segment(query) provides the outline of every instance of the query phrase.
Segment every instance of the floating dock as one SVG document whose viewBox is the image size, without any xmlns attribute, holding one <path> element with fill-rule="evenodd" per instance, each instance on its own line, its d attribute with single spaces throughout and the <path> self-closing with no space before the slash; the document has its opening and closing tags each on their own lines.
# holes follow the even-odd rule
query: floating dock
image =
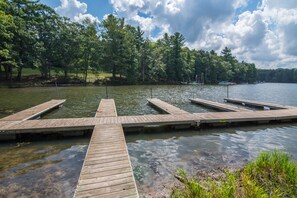
<svg viewBox="0 0 297 198">
<path fill-rule="evenodd" d="M 278 110 L 260 111 L 251 111 L 243 108 L 231 107 L 228 105 L 199 99 L 200 104 L 203 100 L 203 105 L 213 106 L 217 109 L 224 108 L 226 112 L 194 113 L 190 113 L 158 99 L 149 100 L 150 103 L 169 114 L 161 115 L 118 116 L 114 100 L 110 99 L 102 99 L 94 117 L 82 118 L 47 119 L 35 120 L 29 120 L 49 110 L 62 104 L 66 100 L 50 101 L 4 118 L 0 120 L 0 138 L 6 135 L 12 135 L 24 133 L 47 133 L 62 132 L 71 134 L 75 131 L 82 130 L 93 130 L 93 132 L 77 186 L 74 197 L 139 197 L 124 136 L 123 128 L 143 127 L 153 125 L 165 125 L 167 126 L 186 125 L 194 127 L 198 127 L 204 124 L 217 126 L 221 125 L 247 122 L 252 123 L 266 123 L 272 121 L 297 121 L 297 107 L 291 107 L 281 108 L 273 104 L 273 108 Z M 253 105 L 272 106 L 267 104 L 253 101 Z M 237 103 L 245 101 L 237 99 Z"/>
<path fill-rule="evenodd" d="M 22 111 L 0 119 L 0 121 L 22 121 L 36 118 L 49 111 L 62 105 L 66 100 L 51 100 L 47 102 L 46 102 L 30 108 Z"/>
<path fill-rule="evenodd" d="M 125 128 L 141 127 L 153 125 L 169 126 L 172 125 L 187 125 L 197 127 L 203 123 L 208 124 L 214 123 L 220 124 L 225 123 L 229 124 L 247 122 L 255 122 L 284 121 L 297 119 L 297 108 L 293 109 L 288 109 L 264 111 L 229 112 L 216 112 L 206 113 L 182 114 L 174 115 L 170 114 L 158 115 L 149 115 L 129 116 L 107 117 L 83 118 L 48 119 L 20 121 L 0 121 L 0 134 L 31 133 L 35 133 L 65 131 L 70 132 L 80 130 L 92 130 L 96 125 L 115 124 L 120 124 Z"/>
<path fill-rule="evenodd" d="M 268 107 L 268 108 L 273 110 L 280 109 L 288 109 L 297 108 L 295 107 L 282 105 L 269 103 L 262 102 L 250 100 L 241 99 L 231 98 L 225 98 L 224 100 L 227 102 L 237 104 L 244 106 L 246 106 L 262 108 Z"/>
<path fill-rule="evenodd" d="M 191 102 L 199 105 L 208 107 L 209 108 L 216 109 L 221 111 L 234 112 L 243 112 L 252 111 L 250 110 L 234 106 L 224 104 L 207 100 L 202 99 L 198 98 L 194 98 L 196 99 L 189 99 Z"/>
<path fill-rule="evenodd" d="M 147 99 L 148 103 L 154 107 L 158 108 L 157 109 L 162 111 L 168 114 L 189 114 L 189 112 L 183 110 L 170 104 L 163 101 L 159 99 L 155 98 L 151 99 Z"/>
<path fill-rule="evenodd" d="M 104 198 L 125 197 L 139 197 L 138 194 L 131 164 L 128 153 L 123 129 L 121 124 L 115 124 L 109 125 L 105 124 L 103 125 L 95 125 L 80 175 L 74 197 L 78 198 L 87 197 L 100 197 Z M 95 117 L 117 117 L 117 112 L 114 100 L 112 99 L 102 99 L 96 112 Z"/>
</svg>

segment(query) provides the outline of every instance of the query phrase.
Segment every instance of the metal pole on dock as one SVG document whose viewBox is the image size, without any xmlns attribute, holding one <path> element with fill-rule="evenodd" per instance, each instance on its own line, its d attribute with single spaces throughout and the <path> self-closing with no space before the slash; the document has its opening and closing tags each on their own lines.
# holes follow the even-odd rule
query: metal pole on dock
<svg viewBox="0 0 297 198">
<path fill-rule="evenodd" d="M 150 88 L 150 93 L 152 99 L 152 88 Z"/>
<path fill-rule="evenodd" d="M 107 80 L 109 79 L 106 79 L 106 84 L 105 82 L 106 86 L 106 99 L 108 99 L 108 89 Z"/>
<path fill-rule="evenodd" d="M 227 85 L 227 98 L 229 98 L 229 85 Z"/>
</svg>

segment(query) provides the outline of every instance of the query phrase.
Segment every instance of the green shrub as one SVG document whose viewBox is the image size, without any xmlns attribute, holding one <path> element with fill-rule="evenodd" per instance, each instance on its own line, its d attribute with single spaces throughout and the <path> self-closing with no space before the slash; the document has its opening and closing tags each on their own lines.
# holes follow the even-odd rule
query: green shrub
<svg viewBox="0 0 297 198">
<path fill-rule="evenodd" d="M 171 191 L 171 197 L 192 198 L 218 198 L 247 197 L 252 198 L 285 197 L 297 197 L 297 163 L 290 160 L 289 154 L 278 151 L 273 152 L 261 152 L 257 159 L 246 165 L 243 169 L 236 172 L 226 172 L 224 177 L 218 180 L 209 179 L 205 181 L 198 181 L 194 179 L 190 179 L 186 176 L 186 172 L 181 170 L 177 171 L 177 176 L 183 184 L 182 186 L 176 187 Z"/>
</svg>

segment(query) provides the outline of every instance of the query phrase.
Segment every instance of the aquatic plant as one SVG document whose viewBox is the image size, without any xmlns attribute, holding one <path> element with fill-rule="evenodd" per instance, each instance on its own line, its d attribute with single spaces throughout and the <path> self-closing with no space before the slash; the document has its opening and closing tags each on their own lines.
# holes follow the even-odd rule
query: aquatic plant
<svg viewBox="0 0 297 198">
<path fill-rule="evenodd" d="M 192 178 L 188 178 L 185 171 L 181 170 L 177 171 L 177 177 L 183 185 L 173 188 L 170 197 L 175 198 L 175 197 L 182 198 L 211 198 L 248 197 L 259 197 L 263 198 L 270 197 L 297 197 L 297 163 L 290 160 L 290 156 L 286 153 L 278 151 L 271 152 L 261 152 L 257 159 L 248 164 L 240 170 L 234 172 L 226 171 L 225 175 L 218 180 L 209 178 L 203 182 Z"/>
</svg>

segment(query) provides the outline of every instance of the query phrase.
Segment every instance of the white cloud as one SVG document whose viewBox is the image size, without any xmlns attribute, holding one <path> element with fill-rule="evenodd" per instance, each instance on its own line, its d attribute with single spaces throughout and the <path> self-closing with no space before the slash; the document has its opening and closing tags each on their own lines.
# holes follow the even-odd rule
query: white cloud
<svg viewBox="0 0 297 198">
<path fill-rule="evenodd" d="M 255 62 L 259 68 L 293 67 L 297 67 L 297 39 L 296 35 L 297 29 L 297 0 L 261 0 L 256 9 L 240 13 L 240 11 L 255 0 L 186 0 L 109 0 L 119 17 L 125 17 L 128 23 L 135 25 L 139 25 L 150 37 L 155 28 L 160 29 L 160 33 L 152 36 L 158 39 L 166 32 L 172 33 L 177 31 L 182 33 L 185 36 L 187 45 L 192 48 L 211 50 L 213 49 L 219 53 L 226 46 L 232 49 L 233 54 L 237 56 L 240 60 Z M 139 13 L 143 13 L 148 16 L 144 16 Z M 240 14 L 236 15 L 239 11 Z"/>
<path fill-rule="evenodd" d="M 188 41 L 193 42 L 198 39 L 206 26 L 203 25 L 208 25 L 207 29 L 208 29 L 224 21 L 231 21 L 234 11 L 234 5 L 238 2 L 244 2 L 241 0 L 233 0 L 229 1 L 221 0 L 209 0 L 207 1 L 201 0 L 134 0 L 133 4 L 130 0 L 110 0 L 110 2 L 121 17 L 125 17 L 129 23 L 139 25 L 144 27 L 147 22 L 151 23 L 149 25 L 148 31 L 151 31 L 153 27 L 159 27 L 162 33 L 166 27 L 171 33 L 178 31 L 184 34 Z M 139 20 L 139 11 L 150 15 L 150 20 Z"/>
<path fill-rule="evenodd" d="M 154 23 L 153 24 L 153 20 L 152 18 L 148 18 L 142 17 L 138 15 L 135 15 L 131 17 L 132 20 L 138 23 L 138 24 L 141 28 L 144 31 L 148 33 L 149 33 L 156 27 Z"/>
<path fill-rule="evenodd" d="M 85 19 L 88 18 L 92 21 L 95 22 L 99 22 L 99 19 L 96 17 L 90 14 L 87 14 L 87 4 L 79 1 L 80 0 L 61 0 L 61 5 L 56 8 L 55 9 L 56 12 L 61 15 L 69 18 L 77 22 L 81 22 Z"/>
</svg>

